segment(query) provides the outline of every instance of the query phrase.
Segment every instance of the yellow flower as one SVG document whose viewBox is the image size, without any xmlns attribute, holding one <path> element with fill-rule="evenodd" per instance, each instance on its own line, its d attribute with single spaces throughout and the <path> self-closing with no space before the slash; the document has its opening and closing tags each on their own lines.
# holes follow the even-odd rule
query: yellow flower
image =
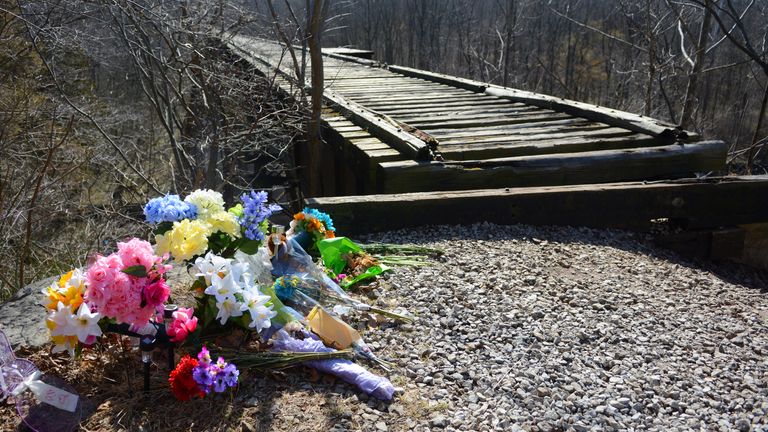
<svg viewBox="0 0 768 432">
<path fill-rule="evenodd" d="M 61 276 L 58 282 L 54 282 L 48 287 L 43 290 L 43 294 L 47 297 L 45 307 L 50 310 L 55 311 L 59 302 L 70 308 L 73 312 L 79 308 L 83 301 L 83 297 L 85 278 L 82 272 L 78 269 L 69 272 Z"/>
<path fill-rule="evenodd" d="M 78 339 L 76 335 L 59 335 L 55 336 L 51 336 L 51 339 L 54 344 L 53 352 L 68 351 L 72 357 L 74 355 L 74 351 L 78 344 Z M 50 332 L 56 329 L 56 323 L 50 319 L 46 319 L 46 325 Z"/>
<path fill-rule="evenodd" d="M 179 222 L 174 222 L 172 229 L 165 234 L 156 236 L 157 252 L 159 254 L 170 253 L 175 260 L 179 261 L 188 260 L 196 255 L 203 255 L 206 251 L 208 247 L 208 236 L 211 234 L 209 225 L 201 221 L 185 219 Z"/>
<path fill-rule="evenodd" d="M 240 237 L 240 226 L 235 215 L 235 214 L 226 211 L 222 211 L 211 215 L 205 221 L 210 227 L 211 233 L 220 231 L 236 238 Z"/>
</svg>

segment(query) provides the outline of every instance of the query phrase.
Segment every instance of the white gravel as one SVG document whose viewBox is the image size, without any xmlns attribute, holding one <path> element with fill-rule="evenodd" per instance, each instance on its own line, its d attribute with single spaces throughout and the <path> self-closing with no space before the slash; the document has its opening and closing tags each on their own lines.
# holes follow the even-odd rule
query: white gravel
<svg viewBox="0 0 768 432">
<path fill-rule="evenodd" d="M 421 319 L 412 326 L 384 326 L 365 332 L 365 339 L 401 366 L 390 378 L 405 391 L 390 405 L 372 401 L 356 405 L 353 419 L 340 419 L 335 430 L 527 430 L 531 431 L 718 430 L 768 430 L 768 297 L 763 273 L 751 272 L 737 266 L 687 262 L 649 245 L 643 239 L 627 233 L 566 228 L 481 225 L 437 227 L 380 234 L 365 240 L 421 244 L 445 249 L 445 257 L 429 268 L 397 268 L 383 293 L 385 299 L 395 299 Z"/>
</svg>

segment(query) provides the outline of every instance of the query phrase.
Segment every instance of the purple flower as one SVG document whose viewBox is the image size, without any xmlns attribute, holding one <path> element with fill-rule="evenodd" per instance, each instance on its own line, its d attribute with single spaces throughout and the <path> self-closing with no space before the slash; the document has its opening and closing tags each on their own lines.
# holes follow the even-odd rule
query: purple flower
<svg viewBox="0 0 768 432">
<path fill-rule="evenodd" d="M 204 345 L 197 357 L 200 364 L 207 366 L 211 363 L 211 359 L 210 354 L 206 347 Z"/>
<path fill-rule="evenodd" d="M 222 370 L 221 375 L 225 384 L 229 387 L 233 387 L 237 385 L 239 375 L 239 371 L 236 366 L 230 363 L 225 366 Z"/>
<path fill-rule="evenodd" d="M 243 215 L 240 219 L 240 225 L 245 228 L 245 237 L 251 240 L 263 240 L 265 236 L 260 227 L 261 223 L 274 213 L 282 209 L 278 204 L 266 204 L 268 197 L 265 191 L 256 192 L 252 191 L 249 193 L 245 193 L 240 197 L 243 203 Z"/>
<path fill-rule="evenodd" d="M 194 369 L 192 374 L 194 380 L 202 391 L 208 394 L 213 391 L 219 393 L 224 392 L 227 388 L 236 386 L 238 381 L 239 373 L 235 365 L 228 363 L 221 357 L 218 358 L 216 363 L 211 363 L 210 353 L 204 346 L 198 355 L 199 364 Z"/>
<path fill-rule="evenodd" d="M 208 367 L 197 366 L 193 370 L 192 376 L 195 381 L 200 389 L 203 390 L 206 394 L 210 393 L 211 387 L 213 385 L 215 378 Z"/>
</svg>

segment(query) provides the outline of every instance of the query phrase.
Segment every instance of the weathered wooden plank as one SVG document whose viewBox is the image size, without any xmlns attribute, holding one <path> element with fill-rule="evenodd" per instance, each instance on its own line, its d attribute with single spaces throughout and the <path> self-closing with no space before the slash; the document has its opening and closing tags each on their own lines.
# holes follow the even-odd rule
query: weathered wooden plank
<svg viewBox="0 0 768 432">
<path fill-rule="evenodd" d="M 589 129 L 578 129 L 574 130 L 564 129 L 551 129 L 541 128 L 538 133 L 522 134 L 506 134 L 488 135 L 483 131 L 478 131 L 471 135 L 466 136 L 462 138 L 454 138 L 440 142 L 441 147 L 447 148 L 459 145 L 475 145 L 485 143 L 503 143 L 530 142 L 542 140 L 552 140 L 562 138 L 576 138 L 589 139 L 593 137 L 626 136 L 637 134 L 622 128 L 618 128 L 602 125 L 597 125 Z M 526 131 L 526 129 L 522 129 L 518 131 Z M 651 136 L 644 134 L 639 134 L 645 136 Z"/>
<path fill-rule="evenodd" d="M 462 120 L 460 116 L 453 118 L 448 118 L 442 121 L 420 122 L 413 122 L 412 124 L 422 130 L 429 130 L 447 128 L 457 129 L 460 128 L 483 127 L 506 125 L 524 124 L 573 118 L 568 114 L 561 113 L 543 114 L 531 113 L 533 114 L 520 114 L 513 117 L 505 117 L 477 120 Z"/>
<path fill-rule="evenodd" d="M 389 115 L 396 116 L 442 115 L 470 114 L 478 114 L 498 112 L 500 113 L 533 110 L 540 109 L 537 107 L 533 107 L 520 104 L 509 103 L 508 105 L 500 104 L 497 106 L 470 106 L 448 107 L 438 104 L 432 105 L 426 108 L 412 108 L 410 107 L 402 109 L 383 108 L 382 111 L 386 111 Z"/>
<path fill-rule="evenodd" d="M 554 130 L 562 128 L 573 127 L 590 124 L 599 124 L 605 126 L 605 124 L 592 122 L 582 118 L 572 117 L 561 120 L 527 123 L 511 125 L 490 127 L 482 130 L 470 128 L 452 129 L 435 129 L 430 131 L 432 135 L 443 137 L 442 139 L 447 139 L 464 134 L 474 134 L 477 132 L 483 132 L 490 135 L 499 135 L 521 133 L 526 133 L 524 129 L 544 129 L 551 128 Z"/>
<path fill-rule="evenodd" d="M 438 120 L 442 118 L 454 116 L 463 116 L 466 118 L 476 118 L 494 116 L 514 115 L 520 113 L 541 112 L 552 112 L 552 111 L 530 106 L 512 106 L 486 109 L 471 109 L 435 107 L 425 112 L 410 110 L 395 111 L 387 110 L 388 115 L 407 121 L 418 120 L 428 121 L 431 120 Z"/>
<path fill-rule="evenodd" d="M 757 176 L 648 183 L 617 183 L 546 187 L 491 189 L 454 192 L 427 192 L 402 194 L 315 198 L 306 199 L 306 204 L 332 214 L 338 231 L 350 235 L 436 224 L 464 224 L 485 221 L 501 224 L 559 225 L 630 229 L 648 231 L 652 220 L 675 219 L 692 228 L 708 228 L 768 222 L 768 206 L 764 205 L 768 190 L 768 176 Z"/>
<path fill-rule="evenodd" d="M 672 142 L 676 139 L 698 139 L 697 134 L 682 130 L 671 124 L 647 117 L 622 111 L 599 106 L 531 92 L 507 88 L 471 80 L 399 66 L 389 66 L 388 70 L 411 76 L 494 96 L 507 98 L 514 101 L 559 111 L 624 128 L 637 132 L 653 135 Z"/>
<path fill-rule="evenodd" d="M 657 138 L 649 135 L 635 133 L 624 130 L 624 133 L 614 137 L 598 137 L 588 138 L 576 136 L 568 138 L 553 139 L 536 141 L 498 142 L 489 142 L 460 145 L 439 146 L 438 149 L 446 161 L 487 159 L 534 155 L 571 153 L 646 147 L 665 144 Z"/>
<path fill-rule="evenodd" d="M 497 139 L 503 139 L 507 137 L 522 136 L 540 134 L 553 134 L 592 130 L 609 127 L 608 125 L 600 123 L 591 122 L 584 119 L 577 118 L 562 121 L 544 122 L 538 124 L 524 125 L 513 125 L 513 127 L 501 126 L 502 127 L 480 128 L 452 129 L 439 131 L 431 131 L 434 135 L 440 137 L 440 141 L 445 144 L 465 142 L 467 138 L 490 137 Z M 631 131 L 624 130 L 626 132 L 631 134 Z"/>
<path fill-rule="evenodd" d="M 359 130 L 361 131 L 344 132 L 340 132 L 342 136 L 346 139 L 363 138 L 369 138 L 373 136 L 369 133 L 370 132 L 363 130 Z"/>
<path fill-rule="evenodd" d="M 407 94 L 399 96 L 391 96 L 385 100 L 375 97 L 372 98 L 356 97 L 353 98 L 367 104 L 382 106 L 400 105 L 404 108 L 414 108 L 419 105 L 427 104 L 431 106 L 437 106 L 451 99 L 453 103 L 462 103 L 468 106 L 472 103 L 479 103 L 488 104 L 494 102 L 501 106 L 508 106 L 510 102 L 502 99 L 494 98 L 479 97 L 475 94 L 461 94 L 459 95 L 442 93 L 437 95 L 426 97 L 417 97 Z"/>
<path fill-rule="evenodd" d="M 506 107 L 507 102 L 496 100 L 472 99 L 465 99 L 462 97 L 457 97 L 453 98 L 447 97 L 442 99 L 426 100 L 397 101 L 387 102 L 372 102 L 358 101 L 370 107 L 380 111 L 387 110 L 400 110 L 441 107 L 442 108 L 467 108 L 494 107 Z"/>
<path fill-rule="evenodd" d="M 324 91 L 324 98 L 328 104 L 367 130 L 372 134 L 385 141 L 392 147 L 411 158 L 415 160 L 427 160 L 430 156 L 428 145 L 416 137 L 397 128 L 360 105 L 341 96 L 331 91 Z"/>
<path fill-rule="evenodd" d="M 371 83 L 366 81 L 357 85 L 344 85 L 334 86 L 334 89 L 340 92 L 358 93 L 377 92 L 384 90 L 409 90 L 413 89 L 418 90 L 432 90 L 436 92 L 443 91 L 451 91 L 472 94 L 472 93 L 465 90 L 433 83 L 428 83 L 424 84 L 418 83 L 408 83 L 394 82 L 390 84 L 382 83 Z"/>
<path fill-rule="evenodd" d="M 385 78 L 387 79 L 379 78 L 373 78 L 364 80 L 360 79 L 350 80 L 334 82 L 330 82 L 326 85 L 331 86 L 336 89 L 347 91 L 348 90 L 353 90 L 361 88 L 378 87 L 382 87 L 390 85 L 397 86 L 413 86 L 417 85 L 424 86 L 425 84 L 399 79 Z M 427 87 L 438 88 L 439 84 L 431 83 L 426 83 Z"/>
<path fill-rule="evenodd" d="M 725 168 L 725 155 L 728 147 L 721 141 L 708 141 L 683 145 L 669 145 L 647 148 L 595 151 L 567 154 L 540 155 L 457 162 L 437 162 L 421 163 L 410 161 L 380 163 L 380 175 L 385 186 L 382 192 L 395 193 L 434 190 L 454 190 L 512 186 L 526 186 L 584 184 L 606 182 L 641 180 L 651 180 L 689 176 L 699 172 L 719 171 Z"/>
<path fill-rule="evenodd" d="M 365 153 L 370 157 L 372 161 L 376 163 L 403 160 L 404 156 L 399 152 L 390 148 L 388 149 L 370 150 L 366 150 Z"/>
<path fill-rule="evenodd" d="M 382 100 L 387 100 L 391 97 L 398 97 L 406 95 L 412 98 L 420 97 L 427 98 L 454 96 L 474 96 L 473 94 L 469 94 L 462 90 L 452 89 L 434 89 L 420 87 L 422 88 L 401 89 L 381 89 L 363 90 L 363 89 L 352 91 L 339 91 L 335 89 L 337 92 L 351 98 L 369 101 Z"/>
<path fill-rule="evenodd" d="M 456 111 L 438 114 L 407 114 L 393 115 L 389 113 L 387 114 L 394 118 L 411 123 L 422 122 L 438 122 L 453 119 L 471 120 L 486 119 L 505 117 L 513 117 L 521 115 L 542 114 L 557 114 L 556 112 L 535 107 L 516 107 L 505 110 L 491 110 L 472 113 L 473 112 Z"/>
<path fill-rule="evenodd" d="M 407 67 L 392 65 L 388 65 L 387 69 L 393 72 L 399 73 L 404 75 L 423 79 L 449 85 L 460 88 L 466 89 L 473 92 L 479 93 L 483 93 L 488 86 L 488 84 L 438 73 L 424 71 Z"/>
<path fill-rule="evenodd" d="M 476 94 L 460 89 L 450 88 L 442 89 L 438 88 L 420 87 L 423 89 L 428 89 L 432 91 L 433 95 L 422 95 L 422 97 L 432 99 L 444 99 L 450 96 L 465 100 L 499 100 L 511 102 L 502 98 L 498 98 Z M 402 94 L 394 94 L 390 96 L 394 101 L 415 99 L 413 96 L 406 92 L 402 92 Z M 370 95 L 363 94 L 359 94 L 355 96 L 362 99 L 369 99 L 375 102 L 378 96 L 374 94 Z M 356 90 L 345 90 L 345 93 L 352 93 Z M 378 100 L 377 102 L 386 102 L 384 101 Z"/>
</svg>

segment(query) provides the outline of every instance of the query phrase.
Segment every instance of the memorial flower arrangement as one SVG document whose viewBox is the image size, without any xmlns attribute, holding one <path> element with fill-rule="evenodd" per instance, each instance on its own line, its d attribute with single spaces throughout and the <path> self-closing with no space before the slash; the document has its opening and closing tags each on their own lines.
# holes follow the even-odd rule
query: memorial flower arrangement
<svg viewBox="0 0 768 432">
<path fill-rule="evenodd" d="M 168 253 L 175 262 L 188 262 L 211 251 L 217 254 L 230 258 L 238 251 L 250 254 L 255 253 L 262 244 L 268 225 L 268 217 L 282 208 L 276 204 L 268 204 L 266 192 L 251 192 L 240 195 L 241 202 L 227 209 L 221 193 L 205 189 L 192 191 L 182 202 L 178 195 L 168 195 L 150 200 L 143 209 L 148 222 L 155 225 L 155 239 L 158 253 Z"/>
<path fill-rule="evenodd" d="M 170 290 L 163 276 L 170 266 L 164 264 L 163 257 L 155 255 L 151 243 L 134 238 L 117 244 L 117 252 L 106 256 L 97 255 L 85 272 L 75 269 L 62 276 L 59 281 L 43 290 L 45 305 L 49 312 L 46 324 L 49 329 L 54 346 L 54 352 L 67 351 L 73 356 L 83 347 L 94 344 L 108 324 L 126 324 L 136 330 L 143 328 L 151 321 L 161 320 L 165 302 L 169 298 Z"/>
<path fill-rule="evenodd" d="M 337 376 L 382 399 L 390 399 L 394 391 L 391 382 L 350 361 L 351 356 L 366 358 L 386 369 L 392 365 L 375 355 L 359 333 L 342 319 L 354 312 L 376 314 L 404 322 L 413 321 L 409 314 L 389 312 L 353 298 L 340 286 L 375 277 L 387 268 L 377 259 L 346 237 L 337 237 L 331 216 L 310 207 L 295 215 L 288 233 L 268 219 L 282 208 L 269 202 L 267 193 L 252 191 L 241 194 L 235 204 L 228 207 L 220 193 L 202 188 L 183 197 L 170 194 L 150 199 L 144 207 L 145 220 L 154 227 L 154 244 L 135 238 L 117 244 L 115 253 L 94 256 L 86 269 L 70 271 L 43 291 L 48 315 L 46 323 L 51 332 L 55 352 L 67 351 L 76 356 L 80 349 L 98 342 L 105 333 L 121 334 L 139 342 L 147 387 L 153 349 L 159 347 L 168 349 L 169 390 L 179 400 L 198 398 L 236 386 L 241 376 L 237 366 L 261 371 L 303 363 Z M 190 287 L 196 304 L 169 305 L 170 289 L 166 278 L 171 264 L 184 265 L 194 280 Z M 309 248 L 320 254 L 316 263 L 303 247 L 300 240 L 309 241 Z M 183 351 L 176 364 L 175 349 Z M 346 271 L 348 278 L 337 276 Z M 214 363 L 211 352 L 219 357 Z"/>
<path fill-rule="evenodd" d="M 335 229 L 332 218 L 327 214 L 321 211 L 309 207 L 305 207 L 302 212 L 296 213 L 290 223 L 290 229 L 286 234 L 290 237 L 295 236 L 304 249 L 315 250 L 317 242 L 324 239 L 335 237 Z"/>
</svg>

